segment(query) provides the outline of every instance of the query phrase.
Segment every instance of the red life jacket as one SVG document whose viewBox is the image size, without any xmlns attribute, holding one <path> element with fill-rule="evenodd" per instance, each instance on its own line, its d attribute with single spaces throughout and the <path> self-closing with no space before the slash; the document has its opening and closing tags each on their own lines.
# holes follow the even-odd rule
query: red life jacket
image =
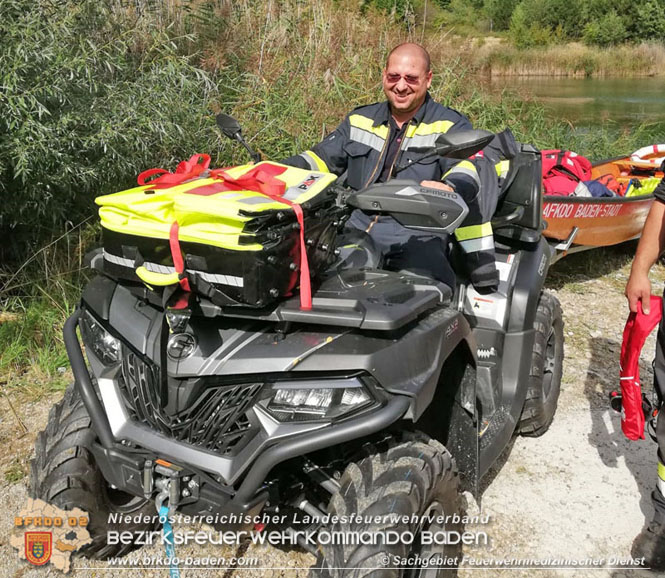
<svg viewBox="0 0 665 578">
<path fill-rule="evenodd" d="M 623 183 L 619 183 L 613 175 L 609 174 L 605 174 L 597 178 L 596 180 L 618 195 L 624 196 L 627 188 L 627 185 Z"/>
<path fill-rule="evenodd" d="M 629 440 L 645 439 L 644 433 L 645 419 L 642 407 L 642 397 L 639 370 L 640 353 L 648 336 L 660 321 L 662 313 L 662 297 L 651 296 L 650 303 L 650 314 L 644 314 L 640 302 L 638 302 L 638 313 L 630 313 L 624 329 L 620 361 L 620 383 L 622 399 L 621 424 L 623 432 Z"/>
<path fill-rule="evenodd" d="M 543 183 L 545 194 L 552 195 L 569 195 L 574 192 L 579 183 L 591 179 L 591 162 L 586 158 L 571 151 L 565 151 L 558 149 L 541 151 L 542 161 L 542 171 Z"/>
</svg>

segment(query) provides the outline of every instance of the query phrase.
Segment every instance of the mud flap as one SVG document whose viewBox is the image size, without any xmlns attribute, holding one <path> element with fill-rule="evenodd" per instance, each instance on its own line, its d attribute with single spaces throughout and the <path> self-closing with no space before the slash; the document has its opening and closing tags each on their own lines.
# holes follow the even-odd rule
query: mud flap
<svg viewBox="0 0 665 578">
<path fill-rule="evenodd" d="M 479 422 L 476 401 L 476 372 L 473 367 L 467 366 L 452 406 L 448 438 L 446 446 L 455 458 L 458 469 L 462 476 L 462 490 L 470 491 L 478 500 L 479 492 Z"/>
</svg>

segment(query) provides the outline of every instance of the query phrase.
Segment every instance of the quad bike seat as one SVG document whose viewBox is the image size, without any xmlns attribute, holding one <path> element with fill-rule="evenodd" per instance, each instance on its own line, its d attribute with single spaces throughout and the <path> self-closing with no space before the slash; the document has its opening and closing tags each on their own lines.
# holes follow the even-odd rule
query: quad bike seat
<svg viewBox="0 0 665 578">
<path fill-rule="evenodd" d="M 543 227 L 542 214 L 542 201 L 541 156 L 539 151 L 530 145 L 522 144 L 518 153 L 511 161 L 511 169 L 503 185 L 496 212 L 492 222 L 495 238 L 510 245 L 516 242 L 535 243 L 539 241 Z"/>
</svg>

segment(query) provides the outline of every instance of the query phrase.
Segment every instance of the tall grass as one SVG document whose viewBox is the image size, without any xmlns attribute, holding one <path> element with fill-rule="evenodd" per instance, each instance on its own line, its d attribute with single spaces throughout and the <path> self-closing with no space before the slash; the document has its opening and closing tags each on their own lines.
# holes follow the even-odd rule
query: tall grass
<svg viewBox="0 0 665 578">
<path fill-rule="evenodd" d="M 0 389 L 6 394 L 18 391 L 36 400 L 45 392 L 62 389 L 72 378 L 62 336 L 62 328 L 65 320 L 73 311 L 79 299 L 82 285 L 89 279 L 90 273 L 84 266 L 85 252 L 98 244 L 100 239 L 100 227 L 91 218 L 42 247 L 20 266 L 13 269 L 3 268 L 0 285 L 3 289 L 0 293 Z"/>
<path fill-rule="evenodd" d="M 287 0 L 276 5 L 265 0 L 250 7 L 238 5 L 227 15 L 228 31 L 251 30 L 240 44 L 234 34 L 222 34 L 215 46 L 206 51 L 205 65 L 210 72 L 215 71 L 222 84 L 233 86 L 220 106 L 240 119 L 246 132 L 268 158 L 278 159 L 308 148 L 336 126 L 353 107 L 382 99 L 381 72 L 387 52 L 400 41 L 421 39 L 419 31 L 412 31 L 371 9 L 362 17 L 349 1 L 304 4 Z M 560 142 L 569 131 L 566 124 L 551 123 L 542 107 L 509 92 L 494 96 L 483 91 L 465 53 L 470 41 L 457 45 L 444 34 L 429 33 L 424 41 L 431 53 L 434 66 L 434 76 L 431 91 L 434 98 L 467 114 L 476 126 L 498 131 L 510 126 L 520 140 L 546 147 L 554 135 L 561 135 Z M 237 163 L 245 158 L 243 152 L 229 143 L 222 143 L 223 158 Z"/>
<path fill-rule="evenodd" d="M 72 377 L 67 370 L 69 364 L 65 350 L 61 331 L 69 304 L 75 303 L 74 296 L 77 291 L 71 290 L 60 293 L 49 292 L 45 299 L 38 299 L 27 302 L 17 300 L 8 304 L 16 310 L 16 319 L 0 322 L 0 386 L 5 393 L 18 389 L 37 399 L 43 392 L 63 388 Z"/>
<path fill-rule="evenodd" d="M 520 50 L 505 42 L 484 43 L 470 59 L 470 64 L 485 75 L 498 76 L 550 76 L 573 77 L 627 77 L 661 75 L 665 73 L 665 45 L 659 42 L 651 42 L 634 45 L 630 44 L 603 48 L 589 46 L 579 43 L 556 44 L 544 47 Z"/>
</svg>

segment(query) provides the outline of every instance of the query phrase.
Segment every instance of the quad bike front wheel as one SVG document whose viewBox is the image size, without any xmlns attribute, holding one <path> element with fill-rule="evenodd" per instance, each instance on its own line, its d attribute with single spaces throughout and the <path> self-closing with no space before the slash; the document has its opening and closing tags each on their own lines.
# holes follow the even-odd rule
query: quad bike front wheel
<svg viewBox="0 0 665 578">
<path fill-rule="evenodd" d="M 558 299 L 544 290 L 540 297 L 534 325 L 535 331 L 534 350 L 532 354 L 531 368 L 526 399 L 518 425 L 517 430 L 522 436 L 536 437 L 543 435 L 551 425 L 557 408 L 563 369 L 564 341 L 562 311 Z"/>
<path fill-rule="evenodd" d="M 423 532 L 430 532 L 439 536 L 459 534 L 462 526 L 460 510 L 459 477 L 453 457 L 442 444 L 422 434 L 406 434 L 401 440 L 390 439 L 378 446 L 370 445 L 364 448 L 364 456 L 348 465 L 340 479 L 340 489 L 332 496 L 328 508 L 331 518 L 338 517 L 339 521 L 333 522 L 325 530 L 328 535 L 346 536 L 371 535 L 377 536 L 376 543 L 364 544 L 320 544 L 316 564 L 312 569 L 310 577 L 332 578 L 361 577 L 379 575 L 385 578 L 450 576 L 456 574 L 457 569 L 429 564 L 426 560 L 453 558 L 460 555 L 461 545 L 430 545 L 422 543 Z M 384 543 L 381 537 L 403 535 L 413 534 L 415 538 L 410 544 L 403 541 Z M 420 562 L 404 563 L 409 560 Z"/>
<path fill-rule="evenodd" d="M 89 448 L 96 437 L 90 418 L 73 384 L 68 387 L 62 400 L 51 409 L 46 429 L 40 433 L 36 441 L 35 456 L 31 464 L 30 495 L 65 510 L 79 507 L 89 515 L 89 523 L 87 529 L 93 541 L 78 551 L 89 558 L 102 559 L 124 555 L 136 548 L 133 544 L 107 544 L 107 532 L 112 530 L 133 532 L 150 531 L 157 528 L 153 523 L 132 522 L 115 524 L 109 521 L 109 516 L 115 513 L 143 519 L 155 520 L 157 512 L 152 502 L 112 488 L 104 479 Z"/>
</svg>

